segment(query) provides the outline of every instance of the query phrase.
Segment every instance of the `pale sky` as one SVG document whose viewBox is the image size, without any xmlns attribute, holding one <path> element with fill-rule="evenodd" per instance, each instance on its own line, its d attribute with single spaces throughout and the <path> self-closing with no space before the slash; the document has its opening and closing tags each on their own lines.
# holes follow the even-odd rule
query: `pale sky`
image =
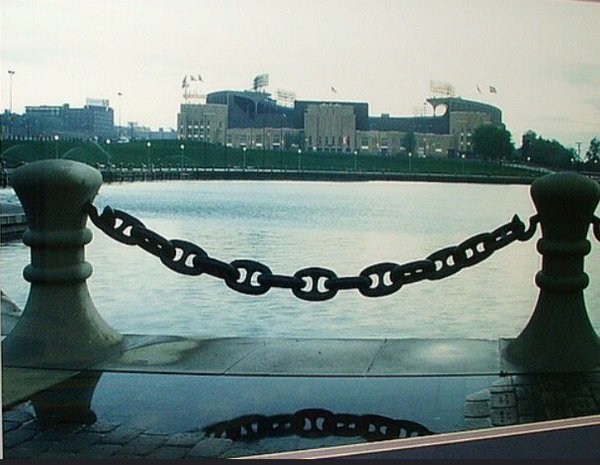
<svg viewBox="0 0 600 465">
<path fill-rule="evenodd" d="M 134 121 L 153 128 L 176 126 L 176 117 L 182 98 L 181 80 L 186 73 L 203 76 L 201 92 L 250 88 L 254 75 L 269 73 L 271 92 L 281 89 L 295 92 L 297 99 L 367 101 L 371 115 L 412 116 L 430 94 L 430 80 L 450 82 L 461 97 L 498 105 L 518 147 L 522 133 L 531 128 L 546 138 L 554 138 L 572 148 L 581 140 L 583 155 L 592 136 L 600 136 L 600 3 L 569 0 L 189 0 L 1 0 L 1 24 L 2 108 L 9 108 L 9 70 L 13 70 L 13 110 L 21 114 L 25 105 L 60 104 L 83 107 L 86 97 L 109 99 L 119 120 L 118 91 L 121 95 L 121 122 Z M 489 85 L 496 86 L 497 94 L 489 93 Z"/>
</svg>

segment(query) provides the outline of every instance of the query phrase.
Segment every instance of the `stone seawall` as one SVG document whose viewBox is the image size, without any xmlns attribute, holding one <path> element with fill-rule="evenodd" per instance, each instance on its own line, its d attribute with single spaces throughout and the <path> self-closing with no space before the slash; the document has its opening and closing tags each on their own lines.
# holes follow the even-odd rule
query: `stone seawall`
<svg viewBox="0 0 600 465">
<path fill-rule="evenodd" d="M 186 170 L 172 169 L 151 171 L 135 170 L 126 170 L 102 171 L 104 182 L 124 182 L 170 180 L 265 180 L 349 182 L 380 181 L 446 182 L 461 183 L 496 184 L 511 184 L 530 185 L 536 176 L 459 175 L 451 174 L 402 173 L 335 171 L 337 172 L 309 171 L 251 170 L 225 170 L 221 169 L 209 170 L 190 169 Z"/>
</svg>

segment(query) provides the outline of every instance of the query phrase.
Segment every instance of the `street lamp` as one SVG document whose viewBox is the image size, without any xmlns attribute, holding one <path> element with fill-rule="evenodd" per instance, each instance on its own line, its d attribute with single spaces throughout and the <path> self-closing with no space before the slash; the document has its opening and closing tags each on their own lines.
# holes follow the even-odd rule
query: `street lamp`
<svg viewBox="0 0 600 465">
<path fill-rule="evenodd" d="M 207 123 L 207 116 L 216 116 L 216 113 L 205 113 L 203 114 L 204 124 L 202 134 L 203 139 L 204 143 L 204 166 L 206 169 L 207 149 L 208 138 Z"/>
<path fill-rule="evenodd" d="M 302 150 L 300 149 L 298 149 L 298 171 L 301 171 L 301 158 Z"/>
<path fill-rule="evenodd" d="M 8 70 L 8 73 L 10 77 L 9 80 L 9 85 L 10 89 L 9 94 L 10 92 L 10 97 L 9 110 L 12 115 L 13 107 L 13 100 L 12 83 L 13 77 L 15 73 L 15 71 L 13 70 Z"/>
<path fill-rule="evenodd" d="M 462 173 L 464 176 L 465 172 L 465 159 L 466 155 L 464 153 L 461 155 L 462 163 Z"/>
<path fill-rule="evenodd" d="M 358 153 L 356 149 L 354 152 L 354 171 L 357 172 L 357 155 Z"/>
<path fill-rule="evenodd" d="M 112 165 L 111 157 L 110 152 L 110 148 L 111 140 L 107 138 L 106 140 L 107 148 L 107 162 L 110 164 L 108 165 Z M 110 166 L 109 167 L 110 169 Z"/>
<path fill-rule="evenodd" d="M 264 171 L 265 167 L 265 151 L 266 141 L 265 134 L 265 130 L 263 127 L 262 136 L 262 168 Z"/>
<path fill-rule="evenodd" d="M 410 175 L 412 170 L 411 166 L 412 152 L 409 152 L 408 155 L 408 161 L 409 173 Z"/>
<path fill-rule="evenodd" d="M 149 140 L 146 144 L 148 150 L 147 151 L 147 162 L 148 170 L 150 167 L 150 155 L 151 143 Z"/>
<path fill-rule="evenodd" d="M 58 158 L 58 149 L 59 139 L 59 135 L 54 135 L 55 145 L 55 158 Z"/>
<path fill-rule="evenodd" d="M 180 166 L 183 171 L 184 157 L 184 153 L 185 145 L 183 144 L 180 145 L 181 155 Z"/>
<path fill-rule="evenodd" d="M 122 135 L 122 127 L 121 123 L 122 113 L 122 98 L 121 100 L 122 94 L 123 93 L 119 92 L 116 94 L 118 95 L 119 107 L 119 118 L 118 116 L 119 122 L 119 139 L 121 139 Z"/>
<path fill-rule="evenodd" d="M 280 171 L 283 172 L 283 150 L 281 148 L 281 144 L 280 146 Z"/>
<path fill-rule="evenodd" d="M 12 138 L 13 131 L 12 130 L 12 124 L 13 118 L 12 114 L 13 110 L 13 95 L 12 86 L 13 76 L 16 72 L 13 70 L 8 70 L 8 73 L 10 77 L 9 82 L 10 91 L 9 89 L 10 96 L 9 113 L 10 111 L 9 122 L 9 138 Z"/>
<path fill-rule="evenodd" d="M 247 148 L 244 146 L 242 150 L 243 150 L 243 171 L 246 171 L 246 154 Z"/>
</svg>

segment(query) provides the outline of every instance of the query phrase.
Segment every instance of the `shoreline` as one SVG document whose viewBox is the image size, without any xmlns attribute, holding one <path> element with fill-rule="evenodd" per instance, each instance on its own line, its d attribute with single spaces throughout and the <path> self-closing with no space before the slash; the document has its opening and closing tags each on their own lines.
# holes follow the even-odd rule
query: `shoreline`
<svg viewBox="0 0 600 465">
<path fill-rule="evenodd" d="M 125 170 L 101 171 L 105 183 L 162 181 L 169 180 L 230 180 L 267 181 L 306 181 L 351 182 L 384 181 L 400 182 L 404 181 L 421 182 L 473 183 L 479 184 L 530 185 L 537 176 L 511 176 L 460 174 L 410 173 L 354 172 L 294 171 L 266 170 L 260 170 L 186 169 L 164 169 L 151 171 L 137 170 Z"/>
</svg>

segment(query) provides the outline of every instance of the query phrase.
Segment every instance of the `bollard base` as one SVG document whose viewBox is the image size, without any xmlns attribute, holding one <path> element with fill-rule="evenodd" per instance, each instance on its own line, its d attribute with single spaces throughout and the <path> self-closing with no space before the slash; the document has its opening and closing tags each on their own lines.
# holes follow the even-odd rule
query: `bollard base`
<svg viewBox="0 0 600 465">
<path fill-rule="evenodd" d="M 502 351 L 503 360 L 509 362 L 511 366 L 519 371 L 538 372 L 571 372 L 591 370 L 600 367 L 600 341 L 589 319 L 581 293 L 573 294 L 564 294 L 542 291 L 532 317 L 520 335 L 506 344 Z"/>
<path fill-rule="evenodd" d="M 108 325 L 102 318 L 92 302 L 85 283 L 71 286 L 32 286 L 28 300 L 20 320 L 2 343 L 3 366 L 10 367 L 62 368 L 77 370 L 89 367 L 121 349 L 122 335 Z"/>
</svg>

